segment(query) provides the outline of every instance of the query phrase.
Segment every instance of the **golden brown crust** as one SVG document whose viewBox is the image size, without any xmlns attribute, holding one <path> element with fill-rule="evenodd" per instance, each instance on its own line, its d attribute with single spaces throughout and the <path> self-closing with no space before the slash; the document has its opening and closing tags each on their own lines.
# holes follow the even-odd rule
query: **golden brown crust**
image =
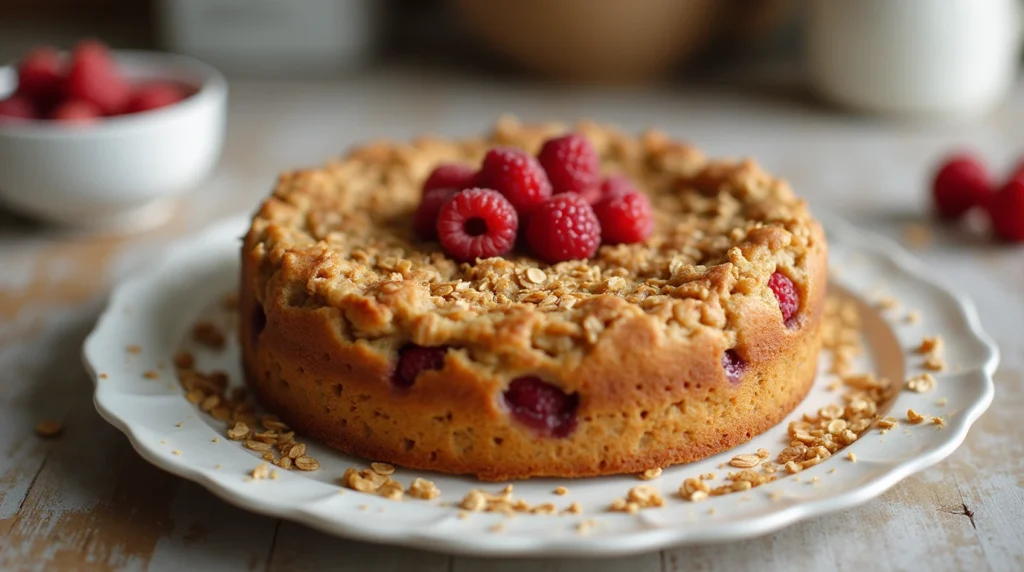
<svg viewBox="0 0 1024 572">
<path fill-rule="evenodd" d="M 504 124 L 487 140 L 457 142 L 421 141 L 408 146 L 381 145 L 355 151 L 341 163 L 319 170 L 286 175 L 255 218 L 243 248 L 241 340 L 247 379 L 265 405 L 299 430 L 347 452 L 408 466 L 498 479 L 537 476 L 581 476 L 638 471 L 702 458 L 741 443 L 776 423 L 802 399 L 813 381 L 820 342 L 818 332 L 826 281 L 826 248 L 822 230 L 784 184 L 767 176 L 751 163 L 708 162 L 693 150 L 651 133 L 636 139 L 588 123 L 580 128 L 596 143 L 608 171 L 627 172 L 652 199 L 660 213 L 655 236 L 644 244 L 602 248 L 595 260 L 547 266 L 527 258 L 494 259 L 459 266 L 443 257 L 434 245 L 415 245 L 406 229 L 421 179 L 438 161 L 472 160 L 493 144 L 516 144 L 532 150 L 556 128 Z M 511 379 L 532 374 L 580 397 L 577 429 L 567 438 L 540 437 L 508 416 L 500 396 Z M 396 390 L 389 381 L 398 348 L 410 341 L 425 346 L 450 346 L 443 370 L 421 373 L 412 389 Z M 776 270 L 792 278 L 802 302 L 796 328 L 786 328 L 766 280 Z M 722 367 L 722 352 L 731 348 L 750 364 L 737 387 L 729 383 Z"/>
</svg>

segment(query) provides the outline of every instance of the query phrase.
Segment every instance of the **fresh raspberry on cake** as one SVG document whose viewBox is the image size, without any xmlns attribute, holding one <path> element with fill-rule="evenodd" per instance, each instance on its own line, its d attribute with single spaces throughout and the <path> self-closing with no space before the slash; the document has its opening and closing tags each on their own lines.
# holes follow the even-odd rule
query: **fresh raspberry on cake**
<svg viewBox="0 0 1024 572">
<path fill-rule="evenodd" d="M 595 187 L 599 183 L 600 169 L 600 157 L 590 141 L 581 134 L 573 133 L 545 141 L 538 155 L 538 160 L 546 172 L 554 193 L 579 192 Z"/>
<path fill-rule="evenodd" d="M 447 189 L 462 190 L 476 186 L 477 171 L 467 165 L 451 163 L 440 165 L 434 169 L 424 182 L 422 190 L 424 195 L 429 192 L 436 189 Z"/>
<path fill-rule="evenodd" d="M 437 222 L 437 234 L 443 248 L 452 257 L 460 261 L 472 261 L 476 259 L 501 256 L 509 252 L 514 246 L 517 232 L 518 216 L 511 203 L 501 194 L 495 190 L 475 188 L 462 191 L 441 207 Z"/>
<path fill-rule="evenodd" d="M 568 395 L 557 387 L 536 377 L 521 377 L 511 381 L 508 388 L 502 396 L 513 418 L 544 436 L 555 437 L 566 437 L 572 433 L 577 423 L 576 413 L 579 403 L 579 398 L 577 394 Z"/>
<path fill-rule="evenodd" d="M 482 187 L 496 190 L 506 197 L 518 213 L 527 213 L 552 195 L 552 189 L 546 173 L 537 160 L 526 152 L 519 149 L 500 147 L 488 151 L 481 167 L 477 184 Z"/>
<path fill-rule="evenodd" d="M 1007 183 L 1004 187 L 992 196 L 986 206 L 991 220 L 993 233 L 998 239 L 1008 242 L 1024 242 L 1024 180 L 1014 179 Z"/>
<path fill-rule="evenodd" d="M 18 95 L 14 95 L 6 99 L 0 101 L 0 122 L 9 121 L 17 121 L 37 118 L 37 112 L 34 105 L 28 98 Z"/>
<path fill-rule="evenodd" d="M 799 296 L 795 286 L 791 279 L 785 275 L 779 272 L 775 272 L 771 276 L 768 283 L 769 287 L 776 296 L 782 316 L 783 320 L 788 326 L 792 325 L 791 320 L 796 313 L 799 307 Z"/>
<path fill-rule="evenodd" d="M 984 205 L 992 192 L 992 187 L 989 174 L 980 160 L 971 155 L 963 154 L 950 157 L 943 164 L 935 176 L 932 187 L 933 198 L 937 211 L 943 218 L 952 219 L 958 218 L 971 208 Z"/>
<path fill-rule="evenodd" d="M 154 110 L 172 105 L 184 99 L 186 94 L 183 88 L 175 83 L 167 82 L 151 82 L 138 87 L 130 97 L 125 113 L 136 113 Z"/>
<path fill-rule="evenodd" d="M 67 92 L 69 97 L 86 101 L 96 106 L 104 115 L 113 115 L 123 112 L 131 96 L 131 89 L 127 82 L 120 74 L 106 46 L 96 40 L 86 40 L 79 43 L 73 51 L 67 79 Z"/>
<path fill-rule="evenodd" d="M 602 181 L 600 187 L 602 198 L 609 198 L 620 195 L 634 192 L 638 192 L 636 187 L 632 181 L 624 175 L 615 175 L 606 178 Z"/>
<path fill-rule="evenodd" d="M 640 242 L 649 237 L 654 228 L 654 219 L 650 202 L 646 195 L 639 192 L 634 191 L 620 194 L 616 194 L 602 200 L 594 206 L 594 211 L 600 223 L 603 243 L 608 244 L 633 243 Z"/>
<path fill-rule="evenodd" d="M 23 57 L 18 66 L 18 86 L 17 93 L 31 99 L 39 108 L 47 109 L 54 104 L 62 97 L 64 84 L 63 62 L 59 52 L 53 47 L 41 47 L 32 50 Z"/>
<path fill-rule="evenodd" d="M 722 360 L 722 365 L 729 382 L 735 385 L 740 383 L 746 365 L 745 361 L 741 358 L 735 350 L 731 349 L 724 352 Z"/>
<path fill-rule="evenodd" d="M 601 233 L 600 224 L 591 206 L 577 193 L 564 193 L 555 196 L 538 206 L 531 215 L 527 224 L 527 241 L 534 255 L 544 261 L 552 264 L 568 260 L 592 258 L 600 245 Z"/>
<path fill-rule="evenodd" d="M 413 216 L 413 226 L 417 236 L 424 240 L 431 240 L 437 238 L 437 222 L 441 208 L 460 191 L 450 188 L 437 188 L 426 192 Z"/>
<path fill-rule="evenodd" d="M 63 102 L 54 109 L 50 116 L 51 119 L 64 122 L 82 124 L 96 122 L 102 117 L 102 114 L 96 106 L 87 101 L 74 99 Z"/>
</svg>

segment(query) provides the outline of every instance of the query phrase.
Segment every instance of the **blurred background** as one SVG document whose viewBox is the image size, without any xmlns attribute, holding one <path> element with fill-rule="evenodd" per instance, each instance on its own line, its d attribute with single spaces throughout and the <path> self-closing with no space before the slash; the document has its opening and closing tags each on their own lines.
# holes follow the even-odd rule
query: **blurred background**
<svg viewBox="0 0 1024 572">
<path fill-rule="evenodd" d="M 1018 124 L 1024 109 L 1013 105 L 1020 63 L 1021 3 L 1016 0 L 329 0 L 5 0 L 0 3 L 0 61 L 14 62 L 31 47 L 48 43 L 67 50 L 81 37 L 97 37 L 115 49 L 156 50 L 190 55 L 219 69 L 229 80 L 226 135 L 220 163 L 202 189 L 220 198 L 193 199 L 185 208 L 202 209 L 202 215 L 184 217 L 195 221 L 250 208 L 265 194 L 279 170 L 321 162 L 359 141 L 381 137 L 407 138 L 419 133 L 467 134 L 487 129 L 502 112 L 525 119 L 574 121 L 586 117 L 637 130 L 655 125 L 716 155 L 752 156 L 794 183 L 800 193 L 835 210 L 868 210 L 902 218 L 918 218 L 930 208 L 922 200 L 929 169 L 947 152 L 968 147 L 986 158 L 1000 174 L 1012 166 L 1022 147 L 1008 137 L 1007 125 Z"/>
</svg>

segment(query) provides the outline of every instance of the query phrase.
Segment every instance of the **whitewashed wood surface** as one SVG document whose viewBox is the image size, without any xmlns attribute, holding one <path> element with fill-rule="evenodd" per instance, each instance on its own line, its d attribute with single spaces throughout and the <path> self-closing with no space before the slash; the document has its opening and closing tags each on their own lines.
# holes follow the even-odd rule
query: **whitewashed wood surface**
<svg viewBox="0 0 1024 572">
<path fill-rule="evenodd" d="M 0 211 L 0 570 L 518 570 L 847 570 L 1024 570 L 1024 248 L 998 247 L 970 230 L 935 226 L 928 220 L 924 192 L 931 163 L 950 148 L 974 147 L 1004 170 L 1023 152 L 1024 88 L 1003 107 L 978 121 L 946 126 L 902 124 L 837 114 L 778 82 L 757 82 L 686 89 L 671 86 L 656 92 L 568 90 L 449 77 L 406 67 L 336 83 L 233 83 L 228 135 L 220 168 L 209 181 L 190 195 L 166 227 L 130 238 L 79 234 L 36 225 Z M 655 125 L 716 155 L 751 156 L 790 181 L 816 207 L 830 209 L 862 225 L 901 240 L 908 225 L 925 225 L 934 239 L 916 251 L 946 283 L 976 300 L 984 326 L 1002 348 L 995 403 L 954 456 L 857 509 L 807 522 L 750 542 L 673 550 L 627 558 L 595 560 L 482 560 L 362 544 L 332 538 L 295 524 L 250 514 L 220 501 L 197 486 L 151 468 L 134 453 L 123 436 L 100 419 L 92 407 L 90 385 L 79 362 L 80 345 L 102 307 L 110 286 L 154 257 L 167 242 L 229 214 L 251 210 L 268 191 L 278 170 L 321 162 L 355 142 L 376 137 L 404 138 L 420 133 L 467 134 L 484 129 L 502 112 L 513 112 L 528 120 L 590 117 L 636 130 Z M 65 433 L 49 441 L 35 436 L 34 425 L 43 418 L 62 420 Z"/>
</svg>

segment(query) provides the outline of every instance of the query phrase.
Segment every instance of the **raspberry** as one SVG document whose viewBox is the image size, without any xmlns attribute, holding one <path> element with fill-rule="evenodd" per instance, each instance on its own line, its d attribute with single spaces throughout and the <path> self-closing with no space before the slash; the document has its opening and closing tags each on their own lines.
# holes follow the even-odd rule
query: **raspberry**
<svg viewBox="0 0 1024 572">
<path fill-rule="evenodd" d="M 6 99 L 0 100 L 0 123 L 18 121 L 37 118 L 36 110 L 32 102 L 24 96 L 18 95 L 13 95 Z"/>
<path fill-rule="evenodd" d="M 635 191 L 614 195 L 605 199 L 594 205 L 594 211 L 600 223 L 603 244 L 635 243 L 643 241 L 653 232 L 654 222 L 651 206 L 648 197 L 644 194 Z"/>
<path fill-rule="evenodd" d="M 605 198 L 633 192 L 638 192 L 632 181 L 623 175 L 615 175 L 606 178 L 602 181 L 600 187 L 602 196 Z"/>
<path fill-rule="evenodd" d="M 592 257 L 600 246 L 601 228 L 598 220 L 592 208 L 578 193 L 564 193 L 555 196 L 543 203 L 530 215 L 527 227 L 527 241 L 535 256 L 549 263 L 555 263 L 575 259 L 586 259 Z"/>
<path fill-rule="evenodd" d="M 511 148 L 494 148 L 487 153 L 480 170 L 477 184 L 483 187 L 496 190 L 506 197 L 519 214 L 525 214 L 551 196 L 552 192 L 550 183 L 545 172 L 536 159 L 523 151 Z"/>
<path fill-rule="evenodd" d="M 563 438 L 570 435 L 576 427 L 577 421 L 576 413 L 579 405 L 579 395 L 575 394 L 568 395 L 557 387 L 536 377 L 529 376 L 517 378 L 511 381 L 508 388 L 503 394 L 504 401 L 512 416 L 521 423 L 530 427 L 543 436 Z"/>
<path fill-rule="evenodd" d="M 599 180 L 600 159 L 596 150 L 586 137 L 575 133 L 547 140 L 543 145 L 538 155 L 539 162 L 545 171 L 553 189 L 554 193 L 579 192 L 597 185 Z"/>
<path fill-rule="evenodd" d="M 168 106 L 183 100 L 186 96 L 185 91 L 178 85 L 168 82 L 152 82 L 138 87 L 132 95 L 125 109 L 125 113 L 136 113 L 153 110 Z"/>
<path fill-rule="evenodd" d="M 986 206 L 992 222 L 993 233 L 998 239 L 1009 242 L 1024 242 L 1024 180 L 1018 179 L 1013 179 L 991 197 Z"/>
<path fill-rule="evenodd" d="M 593 205 L 601 201 L 604 197 L 601 188 L 597 186 L 591 187 L 582 190 L 577 193 L 589 204 Z"/>
<path fill-rule="evenodd" d="M 64 85 L 63 66 L 62 58 L 57 50 L 51 47 L 41 47 L 28 52 L 22 59 L 18 67 L 18 86 L 17 93 L 31 99 L 39 108 L 47 109 L 57 103 L 62 97 Z"/>
<path fill-rule="evenodd" d="M 80 100 L 69 100 L 58 105 L 50 115 L 51 119 L 64 122 L 81 124 L 96 122 L 102 115 L 96 106 L 86 101 Z"/>
<path fill-rule="evenodd" d="M 87 40 L 79 43 L 74 49 L 67 79 L 67 90 L 69 97 L 87 101 L 95 105 L 104 115 L 113 115 L 123 111 L 131 96 L 130 87 L 118 71 L 105 45 L 95 40 Z"/>
<path fill-rule="evenodd" d="M 459 164 L 442 164 L 434 169 L 423 184 L 423 194 L 425 195 L 432 190 L 445 188 L 450 189 L 461 190 L 474 187 L 477 174 L 475 170 L 470 167 Z"/>
<path fill-rule="evenodd" d="M 518 215 L 510 202 L 496 190 L 475 188 L 460 192 L 442 206 L 437 221 L 437 234 L 443 248 L 451 256 L 460 261 L 472 261 L 478 258 L 486 258 L 503 255 L 513 248 L 516 237 L 518 222 Z"/>
<path fill-rule="evenodd" d="M 417 236 L 424 240 L 432 240 L 437 238 L 437 226 L 438 216 L 442 207 L 460 191 L 449 188 L 438 188 L 429 191 L 425 194 L 413 217 L 413 226 Z"/>
<path fill-rule="evenodd" d="M 943 218 L 952 219 L 959 217 L 971 208 L 985 204 L 992 191 L 989 175 L 981 162 L 973 156 L 962 154 L 948 158 L 937 173 L 932 186 L 933 198 L 938 212 Z"/>
<path fill-rule="evenodd" d="M 447 347 L 425 347 L 409 344 L 399 350 L 398 362 L 392 375 L 392 382 L 396 387 L 407 388 L 412 386 L 417 378 L 423 371 L 443 369 Z"/>
<path fill-rule="evenodd" d="M 768 282 L 768 286 L 774 293 L 778 301 L 783 320 L 789 328 L 793 326 L 792 319 L 798 310 L 799 304 L 799 297 L 794 284 L 791 279 L 779 272 L 773 273 Z"/>
<path fill-rule="evenodd" d="M 729 382 L 734 385 L 738 385 L 746 368 L 746 363 L 738 354 L 735 350 L 731 349 L 725 351 L 722 358 L 722 364 Z"/>
</svg>

